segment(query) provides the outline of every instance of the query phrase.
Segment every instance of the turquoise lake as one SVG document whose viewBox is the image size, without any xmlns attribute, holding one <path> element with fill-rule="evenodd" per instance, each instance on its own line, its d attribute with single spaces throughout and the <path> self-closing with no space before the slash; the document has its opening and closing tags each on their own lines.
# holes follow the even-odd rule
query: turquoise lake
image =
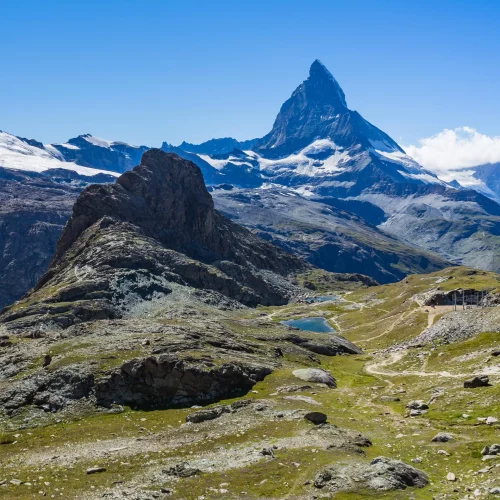
<svg viewBox="0 0 500 500">
<path fill-rule="evenodd" d="M 280 323 L 297 328 L 301 330 L 309 331 L 319 333 L 329 333 L 337 331 L 327 322 L 327 320 L 321 317 L 312 317 L 308 318 L 302 318 L 294 320 L 283 321 Z"/>
</svg>

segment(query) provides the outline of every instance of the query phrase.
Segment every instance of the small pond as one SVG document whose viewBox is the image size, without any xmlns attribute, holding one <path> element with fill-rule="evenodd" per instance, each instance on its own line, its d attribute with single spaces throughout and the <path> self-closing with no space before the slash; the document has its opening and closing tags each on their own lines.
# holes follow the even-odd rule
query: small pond
<svg viewBox="0 0 500 500">
<path fill-rule="evenodd" d="M 327 295 L 323 296 L 320 296 L 307 298 L 305 302 L 311 303 L 322 302 L 333 301 L 338 300 L 339 297 L 334 295 Z"/>
<path fill-rule="evenodd" d="M 325 318 L 319 317 L 311 317 L 307 318 L 303 318 L 292 320 L 283 321 L 280 323 L 297 328 L 301 330 L 310 331 L 318 333 L 326 333 L 335 332 L 335 330 L 328 322 Z"/>
</svg>

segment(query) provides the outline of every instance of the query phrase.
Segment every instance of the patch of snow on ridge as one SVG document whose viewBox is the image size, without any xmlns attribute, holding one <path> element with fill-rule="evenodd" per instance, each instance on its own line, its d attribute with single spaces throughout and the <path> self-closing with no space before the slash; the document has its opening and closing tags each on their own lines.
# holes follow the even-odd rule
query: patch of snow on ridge
<svg viewBox="0 0 500 500">
<path fill-rule="evenodd" d="M 213 167 L 218 170 L 220 170 L 224 168 L 230 160 L 226 160 L 214 159 L 211 156 L 203 154 L 197 154 L 200 158 L 208 163 Z"/>
<path fill-rule="evenodd" d="M 306 185 L 299 187 L 293 190 L 296 192 L 296 193 L 304 197 L 310 197 L 315 196 L 312 186 Z"/>
<path fill-rule="evenodd" d="M 268 159 L 252 151 L 244 151 L 239 155 L 232 154 L 226 159 L 220 159 L 204 154 L 198 154 L 199 157 L 218 170 L 222 170 L 230 163 L 241 166 L 245 166 L 253 168 L 258 166 L 259 170 L 270 171 L 275 174 L 280 173 L 293 172 L 297 174 L 310 177 L 319 176 L 329 173 L 339 173 L 344 171 L 343 164 L 350 159 L 349 151 L 337 145 L 331 139 L 319 139 L 307 146 L 297 153 L 278 159 Z M 326 156 L 326 158 L 317 158 L 316 155 Z"/>
<path fill-rule="evenodd" d="M 325 152 L 331 150 L 340 150 L 344 149 L 337 145 L 330 139 L 319 139 L 304 148 L 301 152 L 306 155 L 309 154 L 317 154 Z"/>
<path fill-rule="evenodd" d="M 78 150 L 80 150 L 80 147 L 77 146 L 69 143 L 66 143 L 58 145 L 67 149 Z"/>
<path fill-rule="evenodd" d="M 405 177 L 422 181 L 428 183 L 440 184 L 442 185 L 446 184 L 431 172 L 420 165 L 412 158 L 406 154 L 399 151 L 395 151 L 389 152 L 375 149 L 371 151 L 375 153 L 375 154 L 397 164 L 401 165 L 404 169 L 404 171 L 400 170 L 400 173 Z"/>
<path fill-rule="evenodd" d="M 56 155 L 51 153 L 51 148 L 42 149 L 28 144 L 14 136 L 4 132 L 0 132 L 0 167 L 24 171 L 39 172 L 43 172 L 50 169 L 64 169 L 74 171 L 81 175 L 92 176 L 103 173 L 118 177 L 120 174 L 113 172 L 81 166 L 71 162 L 61 161 Z"/>
<path fill-rule="evenodd" d="M 104 148 L 109 148 L 113 145 L 112 141 L 108 141 L 100 138 L 95 137 L 91 135 L 87 134 L 82 136 L 86 141 L 96 146 Z"/>
<path fill-rule="evenodd" d="M 258 158 L 259 156 L 256 152 L 248 150 L 244 150 L 243 153 L 244 153 L 248 156 L 252 158 Z"/>
<path fill-rule="evenodd" d="M 410 173 L 404 171 L 400 171 L 400 174 L 407 178 L 412 179 L 414 179 L 422 181 L 426 183 L 434 184 L 438 183 L 441 184 L 441 183 L 435 176 L 425 172 L 419 173 L 418 174 Z"/>
<path fill-rule="evenodd" d="M 321 139 L 314 142 L 304 148 L 300 152 L 281 159 L 274 160 L 266 159 L 260 156 L 259 161 L 261 170 L 271 170 L 277 172 L 285 172 L 290 170 L 294 170 L 298 174 L 312 177 L 326 173 L 343 172 L 342 164 L 350 159 L 349 152 L 338 146 L 332 141 L 328 139 Z M 308 156 L 327 152 L 332 151 L 331 155 L 323 160 L 312 158 Z"/>
<path fill-rule="evenodd" d="M 64 161 L 64 158 L 60 151 L 56 149 L 53 145 L 49 144 L 48 145 L 44 145 L 44 150 L 46 151 L 52 156 L 62 161 Z"/>
</svg>

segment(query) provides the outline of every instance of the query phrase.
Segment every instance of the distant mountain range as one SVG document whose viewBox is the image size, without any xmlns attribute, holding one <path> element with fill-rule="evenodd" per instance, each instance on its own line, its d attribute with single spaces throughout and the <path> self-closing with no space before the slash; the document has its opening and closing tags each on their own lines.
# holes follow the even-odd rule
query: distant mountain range
<svg viewBox="0 0 500 500">
<path fill-rule="evenodd" d="M 345 95 L 338 82 L 319 61 L 313 61 L 308 77 L 282 106 L 270 132 L 261 138 L 244 141 L 228 138 L 214 139 L 198 145 L 185 142 L 176 147 L 164 141 L 162 151 L 175 153 L 199 166 L 219 208 L 227 215 L 285 248 L 296 252 L 327 269 L 342 272 L 364 272 L 383 282 L 394 281 L 409 273 L 435 270 L 453 262 L 496 271 L 500 270 L 500 164 L 474 167 L 472 174 L 478 181 L 478 191 L 464 188 L 457 182 L 447 183 L 417 163 L 390 137 L 348 107 Z M 91 182 L 107 182 L 103 175 L 111 179 L 137 165 L 149 146 L 132 146 L 122 142 L 109 142 L 85 133 L 62 144 L 48 145 L 0 132 L 0 167 L 24 171 L 31 180 L 33 172 L 43 173 L 44 179 L 54 181 L 60 190 L 80 189 Z M 77 173 L 61 180 L 61 171 L 73 171 Z M 12 216 L 7 202 L 3 210 Z"/>
</svg>

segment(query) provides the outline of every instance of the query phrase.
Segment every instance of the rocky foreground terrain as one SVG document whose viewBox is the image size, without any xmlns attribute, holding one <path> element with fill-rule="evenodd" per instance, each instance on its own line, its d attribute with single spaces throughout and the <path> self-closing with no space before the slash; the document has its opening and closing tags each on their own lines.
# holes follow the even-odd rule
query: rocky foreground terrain
<svg viewBox="0 0 500 500">
<path fill-rule="evenodd" d="M 379 285 L 367 276 L 328 273 L 261 239 L 216 211 L 197 166 L 171 154 L 151 149 L 135 169 L 122 175 L 115 184 L 89 186 L 81 193 L 59 241 L 50 268 L 32 291 L 0 314 L 0 498 L 172 498 L 183 499 L 258 498 L 476 498 L 500 493 L 500 413 L 499 274 L 456 266 L 425 275 L 410 275 L 398 283 Z M 281 322 L 303 318 L 318 318 L 336 331 L 327 333 L 299 330 Z M 455 310 L 449 299 L 457 289 L 472 303 L 480 290 L 483 300 L 473 308 Z"/>
</svg>

